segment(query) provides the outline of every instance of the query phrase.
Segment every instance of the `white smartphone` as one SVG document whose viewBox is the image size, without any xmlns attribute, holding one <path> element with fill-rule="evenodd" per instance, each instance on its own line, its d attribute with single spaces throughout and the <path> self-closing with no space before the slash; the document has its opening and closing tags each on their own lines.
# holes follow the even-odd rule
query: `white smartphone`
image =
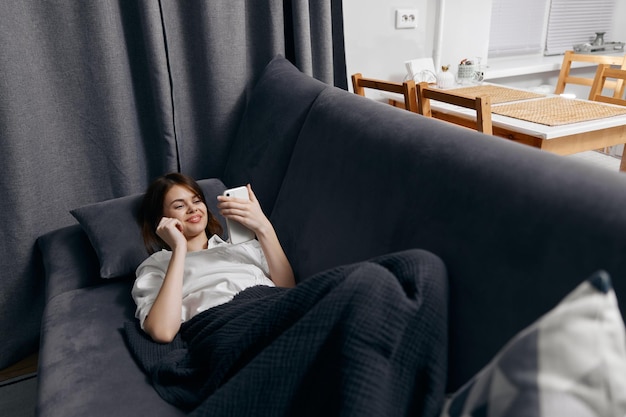
<svg viewBox="0 0 626 417">
<path fill-rule="evenodd" d="M 226 223 L 228 231 L 228 242 L 232 244 L 237 244 L 249 241 L 255 238 L 255 235 L 253 231 L 247 228 L 239 222 L 226 218 Z M 224 196 L 232 197 L 249 200 L 249 194 L 246 185 L 226 190 L 223 193 Z"/>
</svg>

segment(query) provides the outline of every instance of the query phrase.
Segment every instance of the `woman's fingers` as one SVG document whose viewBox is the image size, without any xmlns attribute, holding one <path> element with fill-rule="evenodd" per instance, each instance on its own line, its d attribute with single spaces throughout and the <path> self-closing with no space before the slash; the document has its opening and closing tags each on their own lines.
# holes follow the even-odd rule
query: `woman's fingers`
<svg viewBox="0 0 626 417">
<path fill-rule="evenodd" d="M 239 222 L 254 231 L 263 225 L 264 225 L 267 220 L 253 191 L 249 183 L 248 186 L 249 200 L 241 199 L 233 197 L 218 196 L 218 207 L 222 216 Z"/>
<path fill-rule="evenodd" d="M 247 184 L 248 194 L 249 192 L 249 197 L 250 201 L 255 202 L 253 203 L 258 203 L 258 199 L 257 201 L 256 196 L 254 193 L 250 184 Z"/>
<path fill-rule="evenodd" d="M 176 230 L 182 231 L 182 225 L 178 219 L 163 217 L 160 221 L 158 227 L 157 225 L 157 230 L 161 229 L 162 230 L 167 230 L 173 228 L 178 229 Z"/>
<path fill-rule="evenodd" d="M 163 217 L 160 221 L 157 227 L 156 232 L 158 236 L 162 239 L 171 247 L 173 247 L 175 242 L 177 242 L 180 238 L 185 239 L 183 233 L 183 227 L 181 223 L 178 219 Z"/>
</svg>

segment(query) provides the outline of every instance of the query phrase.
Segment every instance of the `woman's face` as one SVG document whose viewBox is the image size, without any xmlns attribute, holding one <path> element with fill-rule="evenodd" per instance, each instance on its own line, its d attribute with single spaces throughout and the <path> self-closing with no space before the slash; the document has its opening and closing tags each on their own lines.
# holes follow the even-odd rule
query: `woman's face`
<svg viewBox="0 0 626 417">
<path fill-rule="evenodd" d="M 183 230 L 182 231 L 186 238 L 189 240 L 205 232 L 208 221 L 208 210 L 202 199 L 191 190 L 185 187 L 179 185 L 175 185 L 165 194 L 163 209 L 163 216 L 177 219 L 181 222 Z"/>
</svg>

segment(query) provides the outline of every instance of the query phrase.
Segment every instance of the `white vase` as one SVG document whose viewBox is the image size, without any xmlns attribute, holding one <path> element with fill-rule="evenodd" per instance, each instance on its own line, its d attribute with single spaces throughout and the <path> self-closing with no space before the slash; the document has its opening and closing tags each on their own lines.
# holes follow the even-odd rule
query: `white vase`
<svg viewBox="0 0 626 417">
<path fill-rule="evenodd" d="M 448 67 L 444 65 L 437 74 L 437 87 L 442 89 L 454 87 L 456 82 L 454 74 L 448 71 Z"/>
</svg>

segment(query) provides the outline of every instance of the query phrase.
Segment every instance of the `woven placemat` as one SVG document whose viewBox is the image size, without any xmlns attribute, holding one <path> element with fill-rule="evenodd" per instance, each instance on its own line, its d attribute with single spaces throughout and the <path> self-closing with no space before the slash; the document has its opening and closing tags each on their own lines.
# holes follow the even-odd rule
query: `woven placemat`
<svg viewBox="0 0 626 417">
<path fill-rule="evenodd" d="M 626 107 L 612 106 L 590 101 L 569 99 L 560 97 L 551 97 L 549 98 L 541 99 L 508 104 L 492 107 L 492 112 L 498 114 L 549 126 L 555 126 L 609 117 L 626 114 Z"/>
<path fill-rule="evenodd" d="M 460 94 L 472 97 L 476 97 L 482 95 L 489 95 L 491 99 L 491 104 L 504 103 L 513 101 L 544 97 L 545 95 L 537 93 L 516 89 L 509 88 L 501 86 L 485 84 L 487 85 L 479 85 L 448 90 L 447 91 L 457 94 Z"/>
</svg>

